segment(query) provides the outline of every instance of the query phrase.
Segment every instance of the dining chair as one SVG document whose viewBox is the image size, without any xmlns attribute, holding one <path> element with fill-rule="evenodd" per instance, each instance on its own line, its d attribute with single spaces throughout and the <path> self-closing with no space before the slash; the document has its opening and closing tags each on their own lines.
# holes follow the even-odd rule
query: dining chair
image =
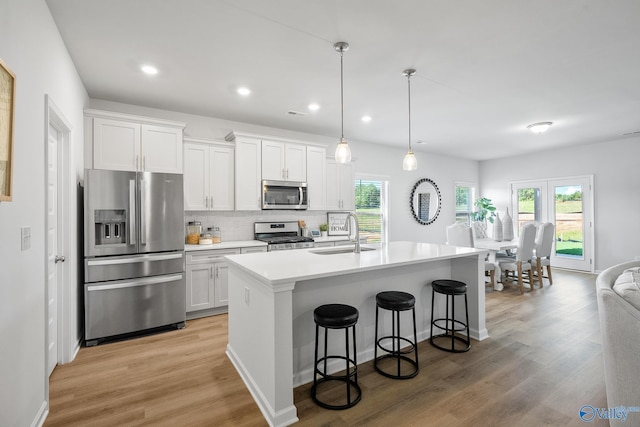
<svg viewBox="0 0 640 427">
<path fill-rule="evenodd" d="M 456 223 L 446 227 L 447 243 L 449 245 L 474 248 L 474 237 L 472 228 L 462 223 Z M 495 264 L 485 260 L 485 274 L 489 274 L 490 282 L 486 284 L 494 287 L 495 281 Z"/>
<path fill-rule="evenodd" d="M 535 243 L 537 229 L 535 224 L 524 224 L 520 233 L 518 247 L 514 259 L 499 259 L 499 265 L 507 278 L 510 272 L 517 272 L 518 278 L 518 284 L 520 289 L 520 293 L 524 294 L 523 276 L 523 272 L 527 270 L 531 290 L 533 290 L 534 278 L 532 272 L 532 260 Z"/>
<path fill-rule="evenodd" d="M 535 269 L 537 273 L 538 279 L 541 287 L 543 284 L 543 277 L 547 278 L 549 282 L 549 285 L 552 285 L 552 279 L 550 259 L 555 232 L 555 227 L 553 223 L 543 223 L 539 226 L 535 244 L 535 254 L 532 260 Z M 547 271 L 547 276 L 543 276 L 543 267 L 546 267 Z"/>
</svg>

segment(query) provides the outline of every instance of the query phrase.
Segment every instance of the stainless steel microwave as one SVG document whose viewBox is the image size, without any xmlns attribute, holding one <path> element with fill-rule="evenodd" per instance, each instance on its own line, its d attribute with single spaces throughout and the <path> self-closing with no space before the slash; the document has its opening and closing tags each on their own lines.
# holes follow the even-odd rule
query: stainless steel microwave
<svg viewBox="0 0 640 427">
<path fill-rule="evenodd" d="M 262 180 L 262 210 L 306 210 L 308 206 L 307 182 L 302 182 Z"/>
</svg>

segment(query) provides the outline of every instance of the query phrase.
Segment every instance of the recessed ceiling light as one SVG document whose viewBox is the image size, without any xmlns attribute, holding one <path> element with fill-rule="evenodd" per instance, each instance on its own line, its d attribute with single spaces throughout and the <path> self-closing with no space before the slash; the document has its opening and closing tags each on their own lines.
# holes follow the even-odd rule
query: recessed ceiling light
<svg viewBox="0 0 640 427">
<path fill-rule="evenodd" d="M 537 134 L 541 134 L 547 131 L 549 127 L 554 123 L 550 122 L 538 122 L 540 123 L 535 123 L 527 126 L 528 129 L 532 132 Z"/>
<path fill-rule="evenodd" d="M 250 93 L 251 95 L 251 90 L 249 88 L 245 87 L 241 87 L 237 89 L 238 94 L 239 94 L 243 96 L 248 96 Z"/>
<path fill-rule="evenodd" d="M 140 67 L 142 68 L 141 69 L 145 74 L 150 75 L 155 75 L 158 73 L 158 69 L 155 67 L 151 65 L 144 65 Z"/>
<path fill-rule="evenodd" d="M 361 120 L 366 123 L 370 122 L 372 119 L 372 117 L 370 116 L 366 115 L 362 117 Z"/>
<path fill-rule="evenodd" d="M 311 111 L 316 111 L 321 107 L 316 103 L 312 103 L 308 105 L 308 109 Z"/>
</svg>

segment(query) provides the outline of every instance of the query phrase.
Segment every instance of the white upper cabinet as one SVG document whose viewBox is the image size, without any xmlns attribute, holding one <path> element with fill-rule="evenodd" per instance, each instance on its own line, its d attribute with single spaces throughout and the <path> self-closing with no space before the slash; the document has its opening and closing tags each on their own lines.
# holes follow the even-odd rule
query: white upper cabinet
<svg viewBox="0 0 640 427">
<path fill-rule="evenodd" d="M 276 180 L 299 181 L 303 182 L 307 180 L 306 161 L 307 152 L 305 145 L 263 140 L 262 143 L 262 179 L 269 180 Z"/>
<path fill-rule="evenodd" d="M 226 138 L 229 141 L 235 141 L 235 209 L 238 211 L 250 211 L 261 210 L 261 140 L 251 137 L 242 136 L 231 132 Z"/>
<path fill-rule="evenodd" d="M 210 141 L 190 139 L 185 139 L 184 150 L 184 192 L 185 210 L 212 210 L 225 211 L 234 209 L 234 148 L 229 144 L 223 143 L 215 144 Z"/>
<path fill-rule="evenodd" d="M 141 129 L 141 153 L 142 165 L 140 171 L 176 173 L 183 173 L 183 138 L 182 129 L 154 125 L 142 124 Z"/>
<path fill-rule="evenodd" d="M 141 125 L 138 123 L 134 123 L 101 118 L 95 118 L 93 121 L 93 140 L 94 168 L 99 169 L 129 171 L 137 171 L 139 167 L 141 146 Z"/>
<path fill-rule="evenodd" d="M 329 160 L 326 165 L 327 179 L 327 210 L 355 210 L 355 188 L 353 174 L 353 164 L 339 164 L 333 160 Z"/>
<path fill-rule="evenodd" d="M 307 172 L 308 210 L 327 210 L 327 186 L 326 149 L 323 147 L 310 146 L 306 147 Z"/>
<path fill-rule="evenodd" d="M 183 145 L 182 134 L 185 124 L 131 115 L 94 110 L 85 110 L 85 116 L 90 120 L 84 122 L 90 126 L 85 132 L 89 141 L 87 148 L 92 151 L 93 168 L 111 170 L 160 172 L 169 173 L 183 173 Z"/>
</svg>

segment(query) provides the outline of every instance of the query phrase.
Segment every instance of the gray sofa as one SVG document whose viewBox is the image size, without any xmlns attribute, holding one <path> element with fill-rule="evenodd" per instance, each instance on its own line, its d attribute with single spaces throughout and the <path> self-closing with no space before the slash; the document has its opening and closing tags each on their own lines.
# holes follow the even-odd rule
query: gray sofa
<svg viewBox="0 0 640 427">
<path fill-rule="evenodd" d="M 640 260 L 616 265 L 605 270 L 598 276 L 596 282 L 598 309 L 602 339 L 607 401 L 609 408 L 616 408 L 623 407 L 631 409 L 625 422 L 620 419 L 610 419 L 610 426 L 640 426 L 640 404 Z"/>
</svg>

